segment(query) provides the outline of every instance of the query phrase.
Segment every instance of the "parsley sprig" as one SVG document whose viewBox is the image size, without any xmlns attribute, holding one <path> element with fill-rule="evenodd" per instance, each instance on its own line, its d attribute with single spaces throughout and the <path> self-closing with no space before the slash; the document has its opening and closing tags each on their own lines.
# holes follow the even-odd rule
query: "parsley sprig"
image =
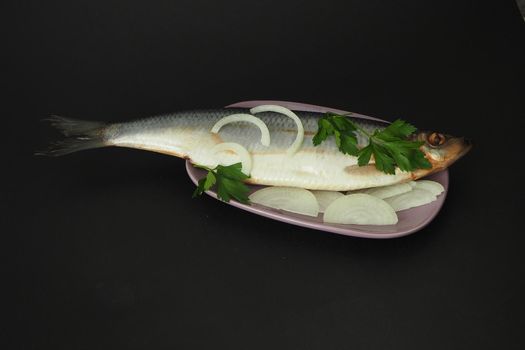
<svg viewBox="0 0 525 350">
<path fill-rule="evenodd" d="M 208 171 L 207 175 L 199 180 L 198 185 L 193 194 L 193 198 L 199 196 L 204 192 L 210 189 L 215 185 L 217 193 L 219 199 L 228 202 L 233 199 L 245 204 L 249 204 L 248 193 L 250 189 L 242 182 L 250 177 L 241 171 L 242 167 L 242 163 L 236 163 L 228 166 L 219 165 L 213 169 L 211 168 L 199 165 L 194 165 L 194 166 Z"/>
<path fill-rule="evenodd" d="M 330 136 L 333 135 L 337 146 L 342 153 L 358 157 L 358 165 L 363 166 L 368 164 L 373 155 L 376 169 L 388 174 L 395 174 L 395 166 L 399 167 L 402 171 L 411 171 L 417 169 L 427 169 L 432 167 L 431 163 L 426 159 L 423 152 L 419 148 L 425 143 L 420 141 L 412 141 L 407 138 L 417 130 L 414 126 L 402 120 L 398 119 L 382 130 L 377 129 L 372 133 L 370 133 L 348 118 L 341 115 L 331 113 L 327 113 L 318 122 L 318 130 L 312 141 L 315 146 L 319 145 Z M 358 149 L 357 132 L 360 132 L 368 138 L 369 143 L 365 148 Z"/>
</svg>

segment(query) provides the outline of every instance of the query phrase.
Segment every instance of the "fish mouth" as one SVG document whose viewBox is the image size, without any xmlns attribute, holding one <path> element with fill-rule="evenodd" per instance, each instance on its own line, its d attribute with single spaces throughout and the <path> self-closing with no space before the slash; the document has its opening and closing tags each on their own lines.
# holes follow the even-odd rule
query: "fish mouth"
<svg viewBox="0 0 525 350">
<path fill-rule="evenodd" d="M 460 151 L 456 160 L 459 159 L 465 155 L 472 149 L 473 145 L 472 140 L 468 138 L 462 138 L 462 142 L 463 146 L 462 150 Z"/>
<path fill-rule="evenodd" d="M 456 146 L 456 150 L 452 149 L 452 154 L 450 154 L 440 168 L 447 168 L 464 156 L 472 149 L 473 145 L 472 140 L 464 137 L 460 137 L 462 138 L 457 138 Z"/>
</svg>

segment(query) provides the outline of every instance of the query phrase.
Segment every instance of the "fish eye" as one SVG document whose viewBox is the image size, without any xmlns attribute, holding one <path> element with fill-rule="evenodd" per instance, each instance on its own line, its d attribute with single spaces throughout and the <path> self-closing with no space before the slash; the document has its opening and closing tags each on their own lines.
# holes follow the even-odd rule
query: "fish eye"
<svg viewBox="0 0 525 350">
<path fill-rule="evenodd" d="M 435 132 L 431 132 L 427 137 L 427 142 L 431 145 L 429 146 L 437 147 L 443 145 L 446 141 L 446 136 L 440 133 Z"/>
</svg>

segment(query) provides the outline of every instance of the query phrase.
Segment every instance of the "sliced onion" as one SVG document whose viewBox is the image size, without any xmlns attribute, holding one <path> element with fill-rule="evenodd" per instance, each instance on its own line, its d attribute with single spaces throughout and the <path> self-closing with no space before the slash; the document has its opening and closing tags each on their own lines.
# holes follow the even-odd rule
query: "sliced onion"
<svg viewBox="0 0 525 350">
<path fill-rule="evenodd" d="M 239 157 L 242 163 L 242 170 L 241 170 L 244 174 L 249 175 L 251 171 L 252 165 L 252 159 L 250 153 L 241 145 L 237 143 L 220 143 L 213 147 L 212 150 L 213 153 L 216 153 L 224 151 L 232 151 L 236 153 Z"/>
<path fill-rule="evenodd" d="M 415 188 L 416 186 L 416 181 L 412 181 L 408 182 L 412 188 Z"/>
<path fill-rule="evenodd" d="M 361 193 L 366 193 L 382 199 L 388 198 L 397 195 L 408 192 L 412 190 L 412 186 L 407 183 L 396 184 L 392 185 L 377 187 L 367 189 Z"/>
<path fill-rule="evenodd" d="M 430 192 L 426 190 L 416 188 L 411 191 L 392 197 L 385 199 L 385 200 L 396 212 L 423 205 L 427 204 L 436 200 L 436 196 Z"/>
<path fill-rule="evenodd" d="M 215 123 L 211 130 L 212 133 L 218 133 L 221 128 L 225 125 L 230 123 L 239 122 L 247 122 L 251 123 L 255 125 L 260 129 L 261 133 L 261 137 L 260 142 L 265 146 L 270 146 L 270 134 L 268 128 L 264 122 L 260 119 L 256 117 L 249 114 L 232 114 L 221 119 Z"/>
<path fill-rule="evenodd" d="M 251 109 L 250 112 L 253 114 L 264 112 L 274 112 L 286 115 L 287 116 L 294 120 L 297 126 L 297 132 L 296 139 L 288 149 L 287 152 L 290 156 L 291 155 L 295 154 L 301 146 L 303 142 L 304 136 L 304 128 L 302 122 L 296 114 L 290 110 L 284 107 L 276 105 L 261 105 Z"/>
<path fill-rule="evenodd" d="M 444 192 L 444 187 L 438 182 L 433 181 L 429 180 L 420 180 L 416 182 L 415 188 L 417 189 L 421 189 L 426 190 L 430 192 L 434 195 L 437 196 L 443 192 Z"/>
<path fill-rule="evenodd" d="M 358 193 L 341 197 L 330 204 L 326 210 L 323 219 L 327 223 L 346 224 L 371 225 L 392 225 L 398 223 L 398 218 L 393 208 L 383 200 L 368 194 Z"/>
<path fill-rule="evenodd" d="M 317 200 L 319 204 L 319 212 L 324 213 L 327 207 L 334 201 L 344 195 L 340 192 L 332 191 L 314 190 L 316 191 L 310 191 L 313 193 Z"/>
<path fill-rule="evenodd" d="M 310 191 L 301 188 L 281 187 L 267 187 L 250 194 L 249 198 L 252 203 L 260 204 L 269 207 L 295 213 L 316 217 L 319 211 L 319 205 L 315 196 Z"/>
</svg>

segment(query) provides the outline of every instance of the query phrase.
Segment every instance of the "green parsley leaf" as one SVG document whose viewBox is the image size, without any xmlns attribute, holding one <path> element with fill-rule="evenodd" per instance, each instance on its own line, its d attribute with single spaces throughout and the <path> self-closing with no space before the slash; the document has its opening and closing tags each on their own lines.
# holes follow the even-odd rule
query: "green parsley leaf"
<svg viewBox="0 0 525 350">
<path fill-rule="evenodd" d="M 370 160 L 371 156 L 373 152 L 372 144 L 369 144 L 369 145 L 361 149 L 358 154 L 358 165 L 360 166 L 364 166 L 368 164 Z"/>
<path fill-rule="evenodd" d="M 242 170 L 242 163 L 237 163 L 227 166 L 219 165 L 215 168 L 218 176 L 220 177 L 224 177 L 229 178 L 235 180 L 241 181 L 245 180 L 249 178 L 249 176 L 243 173 Z"/>
<path fill-rule="evenodd" d="M 410 140 L 407 138 L 417 130 L 413 125 L 399 119 L 395 121 L 382 130 L 376 130 L 371 134 L 356 124 L 350 119 L 343 116 L 331 113 L 327 113 L 318 121 L 318 131 L 312 140 L 315 146 L 319 145 L 333 134 L 337 146 L 341 152 L 358 157 L 358 166 L 368 165 L 373 155 L 375 167 L 379 170 L 388 174 L 395 174 L 395 166 L 399 167 L 403 171 L 411 171 L 417 169 L 428 169 L 432 167 L 431 163 L 426 159 L 424 154 L 420 149 L 424 142 Z M 356 134 L 359 132 L 368 137 L 370 143 L 365 147 L 360 150 L 357 146 L 357 139 Z"/>
<path fill-rule="evenodd" d="M 398 119 L 392 123 L 380 132 L 382 138 L 386 140 L 395 139 L 404 139 L 414 133 L 417 129 L 412 125 L 400 119 Z"/>
<path fill-rule="evenodd" d="M 358 147 L 357 146 L 357 140 L 355 136 L 351 136 L 344 134 L 341 137 L 339 148 L 343 153 L 351 155 L 357 155 L 359 151 Z"/>
<path fill-rule="evenodd" d="M 312 140 L 313 144 L 316 146 L 320 144 L 332 135 L 335 137 L 335 142 L 338 148 L 342 153 L 356 156 L 358 154 L 357 141 L 355 131 L 357 130 L 354 124 L 346 117 L 335 114 L 328 113 L 318 121 L 318 131 Z"/>
<path fill-rule="evenodd" d="M 192 196 L 194 198 L 201 195 L 204 192 L 209 190 L 216 182 L 216 178 L 213 172 L 212 171 L 208 171 L 207 175 L 203 178 L 198 181 L 198 185 L 194 192 Z"/>
<path fill-rule="evenodd" d="M 429 160 L 425 157 L 424 153 L 419 150 L 414 150 L 411 156 L 412 165 L 414 169 L 431 169 L 432 165 Z"/>
<path fill-rule="evenodd" d="M 330 135 L 332 135 L 334 130 L 332 125 L 327 119 L 323 118 L 320 118 L 318 122 L 318 132 L 314 136 L 312 140 L 313 144 L 316 146 L 318 145 L 325 140 Z"/>
<path fill-rule="evenodd" d="M 228 202 L 232 198 L 240 202 L 245 204 L 249 203 L 248 193 L 249 191 L 248 187 L 242 182 L 225 177 L 220 177 L 217 183 L 217 192 L 219 199 Z"/>
<path fill-rule="evenodd" d="M 379 145 L 375 143 L 371 143 L 372 151 L 375 161 L 375 167 L 379 170 L 385 173 L 390 174 L 395 174 L 395 162 L 393 158 L 389 155 L 385 147 Z"/>
<path fill-rule="evenodd" d="M 195 164 L 194 166 L 208 171 L 207 175 L 203 178 L 199 180 L 198 185 L 192 196 L 194 197 L 198 196 L 216 185 L 217 194 L 218 198 L 228 203 L 231 198 L 245 204 L 249 204 L 249 200 L 248 196 L 249 188 L 242 182 L 250 177 L 242 172 L 242 163 L 236 163 L 228 166 L 219 165 L 213 169 Z"/>
</svg>

